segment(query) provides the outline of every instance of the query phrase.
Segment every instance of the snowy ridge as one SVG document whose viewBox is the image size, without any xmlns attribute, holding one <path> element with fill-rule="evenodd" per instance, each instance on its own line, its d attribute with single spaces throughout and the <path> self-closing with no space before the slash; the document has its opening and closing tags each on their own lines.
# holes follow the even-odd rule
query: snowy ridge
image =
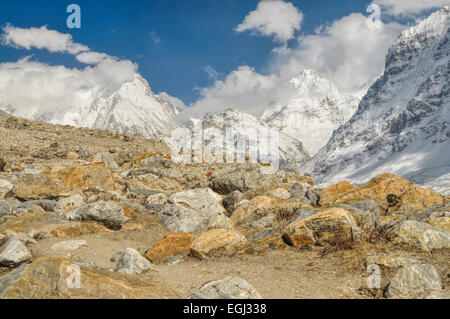
<svg viewBox="0 0 450 319">
<path fill-rule="evenodd" d="M 436 12 L 413 28 L 402 32 L 390 49 L 386 58 L 385 72 L 372 86 L 362 100 L 357 111 L 348 122 L 335 131 L 327 145 L 321 149 L 317 155 L 301 168 L 302 172 L 311 172 L 319 182 L 333 182 L 344 179 L 357 183 L 361 183 L 380 173 L 391 172 L 424 184 L 432 185 L 437 178 L 447 175 L 450 171 L 450 10 L 446 7 Z"/>
<path fill-rule="evenodd" d="M 359 100 L 357 97 L 345 95 L 330 81 L 321 77 L 314 70 L 304 70 L 285 84 L 293 93 L 290 97 L 287 102 L 281 103 L 275 102 L 262 113 L 261 119 L 272 127 L 279 129 L 282 132 L 302 142 L 307 152 L 312 155 L 318 152 L 328 141 L 331 136 L 333 131 L 346 122 L 353 114 L 356 111 Z"/>
</svg>

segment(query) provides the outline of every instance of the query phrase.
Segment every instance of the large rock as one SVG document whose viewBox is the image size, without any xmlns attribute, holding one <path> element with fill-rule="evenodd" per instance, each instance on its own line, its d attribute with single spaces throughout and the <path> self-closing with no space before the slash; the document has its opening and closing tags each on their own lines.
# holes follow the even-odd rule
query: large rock
<svg viewBox="0 0 450 319">
<path fill-rule="evenodd" d="M 16 267 L 22 263 L 30 261 L 32 257 L 31 253 L 25 245 L 21 242 L 17 236 L 13 235 L 0 247 L 0 265 L 11 267 Z"/>
<path fill-rule="evenodd" d="M 203 188 L 201 189 L 192 189 L 181 192 L 171 194 L 161 210 L 158 214 L 158 218 L 162 221 L 171 232 L 181 232 L 200 233 L 204 231 L 218 226 L 216 223 L 218 218 L 211 218 L 219 215 L 219 221 L 226 222 L 228 218 L 225 215 L 225 209 L 219 204 L 218 199 L 209 188 Z"/>
<path fill-rule="evenodd" d="M 426 264 L 416 264 L 405 268 L 400 269 L 391 281 L 387 288 L 385 293 L 386 297 L 400 297 L 408 295 L 412 296 L 431 291 L 442 291 L 442 283 L 438 272 L 432 265 Z"/>
<path fill-rule="evenodd" d="M 319 202 L 321 206 L 328 207 L 332 205 L 339 197 L 348 192 L 356 189 L 356 187 L 349 182 L 347 181 L 341 181 L 341 182 L 323 189 L 320 193 L 320 198 Z"/>
<path fill-rule="evenodd" d="M 113 231 L 100 224 L 93 222 L 78 222 L 74 223 L 71 223 L 64 225 L 56 227 L 50 231 L 52 235 L 58 238 L 71 238 L 94 234 L 102 232 L 111 232 Z"/>
<path fill-rule="evenodd" d="M 84 206 L 71 211 L 66 215 L 69 220 L 76 220 L 80 221 L 89 220 L 93 220 L 99 222 L 103 224 L 107 227 L 111 229 L 120 229 L 121 225 L 129 220 L 125 215 L 124 211 L 117 203 L 111 202 L 100 201 L 95 203 Z"/>
<path fill-rule="evenodd" d="M 339 191 L 335 196 L 323 197 L 324 190 L 322 193 L 320 202 L 322 206 L 333 206 L 337 203 L 352 200 L 364 198 L 371 198 L 378 202 L 382 210 L 386 214 L 390 214 L 394 212 L 405 215 L 415 214 L 420 213 L 423 209 L 437 205 L 444 202 L 449 199 L 442 195 L 436 193 L 428 189 L 420 187 L 409 181 L 393 174 L 387 173 L 373 178 L 366 184 L 357 188 L 352 188 L 349 186 L 347 191 Z"/>
<path fill-rule="evenodd" d="M 159 193 L 148 196 L 145 202 L 145 205 L 147 209 L 148 209 L 150 214 L 157 214 L 163 207 L 166 203 L 168 198 L 168 196 L 163 193 Z"/>
<path fill-rule="evenodd" d="M 379 204 L 375 200 L 368 198 L 363 198 L 337 203 L 336 207 L 342 208 L 348 211 L 355 219 L 359 227 L 364 230 L 369 231 L 376 230 L 380 225 L 380 211 Z"/>
<path fill-rule="evenodd" d="M 407 267 L 418 263 L 417 259 L 414 258 L 407 255 L 391 252 L 374 252 L 369 254 L 366 258 L 366 267 L 373 264 L 382 265 L 391 268 Z"/>
<path fill-rule="evenodd" d="M 163 239 L 156 243 L 156 244 L 146 251 L 145 256 L 153 263 L 158 263 L 162 262 L 168 258 L 184 252 L 188 252 L 192 244 L 195 239 L 195 235 L 188 233 L 168 233 Z"/>
<path fill-rule="evenodd" d="M 200 289 L 193 293 L 187 298 L 191 299 L 261 299 L 261 295 L 256 289 L 243 279 L 238 277 L 227 277 L 225 278 L 205 283 Z"/>
<path fill-rule="evenodd" d="M 5 197 L 13 188 L 13 184 L 10 182 L 6 180 L 0 179 L 0 199 L 6 198 Z"/>
<path fill-rule="evenodd" d="M 103 162 L 90 165 L 67 168 L 54 168 L 52 171 L 39 174 L 21 174 L 14 182 L 14 186 L 13 191 L 14 195 L 20 198 L 28 200 L 33 199 L 39 199 L 57 196 L 65 196 L 69 195 L 70 191 L 76 189 L 82 190 L 93 189 L 97 189 L 101 191 L 114 190 L 114 183 L 110 171 L 105 168 Z"/>
<path fill-rule="evenodd" d="M 75 195 L 60 199 L 57 203 L 55 207 L 55 211 L 64 214 L 70 211 L 80 207 L 84 205 L 85 202 L 83 197 L 81 195 L 77 194 Z"/>
<path fill-rule="evenodd" d="M 252 188 L 259 186 L 263 186 L 269 188 L 275 187 L 278 182 L 278 178 L 272 174 L 261 174 L 260 168 L 256 166 L 250 166 L 248 167 L 242 166 L 230 168 L 214 171 L 210 177 L 210 188 L 217 192 L 225 195 L 234 191 L 237 190 L 244 192 Z"/>
<path fill-rule="evenodd" d="M 90 299 L 151 299 L 180 298 L 179 293 L 175 289 L 163 286 L 145 277 L 139 277 L 132 275 L 112 272 L 95 268 L 88 268 L 80 267 L 80 285 L 78 289 L 71 284 L 77 283 L 71 279 L 76 278 L 73 274 L 75 269 L 72 261 L 57 257 L 42 257 L 35 260 L 29 265 L 22 266 L 8 273 L 0 278 L 0 297 L 9 299 L 50 298 L 66 299 L 71 298 L 81 299 L 85 298 Z"/>
<path fill-rule="evenodd" d="M 233 212 L 231 216 L 231 220 L 234 225 L 238 225 L 249 219 L 252 214 L 259 210 L 264 209 L 268 209 L 273 206 L 277 203 L 276 199 L 265 196 L 257 196 L 249 201 L 237 207 Z"/>
<path fill-rule="evenodd" d="M 395 242 L 409 245 L 426 251 L 430 251 L 434 249 L 450 248 L 450 232 L 446 230 L 436 227 L 434 227 L 426 223 L 411 220 L 407 220 L 400 223 L 389 232 L 388 237 Z"/>
<path fill-rule="evenodd" d="M 222 256 L 228 256 L 232 255 L 242 248 L 247 244 L 247 240 L 244 235 L 234 230 L 220 229 L 213 229 L 203 234 L 194 241 L 191 247 L 191 255 L 200 259 L 209 257 Z"/>
<path fill-rule="evenodd" d="M 83 247 L 87 246 L 87 242 L 84 240 L 66 240 L 68 241 L 63 241 L 53 244 L 51 248 L 54 250 L 59 251 L 67 251 L 76 250 L 82 247 Z"/>
<path fill-rule="evenodd" d="M 347 245 L 351 244 L 359 232 L 356 221 L 350 213 L 343 209 L 333 209 L 328 211 L 323 212 L 295 221 L 287 226 L 283 233 L 283 239 L 289 244 L 295 247 L 301 247 L 314 244 L 322 245 L 327 244 L 334 245 Z"/>
<path fill-rule="evenodd" d="M 13 213 L 11 204 L 6 201 L 0 200 L 0 217 L 8 215 L 12 215 L 12 213 Z"/>
<path fill-rule="evenodd" d="M 132 248 L 126 248 L 126 249 L 116 254 L 113 258 L 114 261 L 116 261 L 115 272 L 121 272 L 129 274 L 140 274 L 145 270 L 153 268 L 152 264 L 145 258 L 136 250 Z"/>
</svg>

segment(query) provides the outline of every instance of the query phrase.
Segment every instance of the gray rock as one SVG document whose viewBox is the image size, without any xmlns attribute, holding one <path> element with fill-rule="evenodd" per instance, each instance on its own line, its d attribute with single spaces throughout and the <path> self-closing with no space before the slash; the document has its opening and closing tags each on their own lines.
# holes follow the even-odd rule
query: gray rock
<svg viewBox="0 0 450 319">
<path fill-rule="evenodd" d="M 283 200 L 286 200 L 290 198 L 291 196 L 291 195 L 286 189 L 282 188 L 278 188 L 270 192 L 270 195 L 271 197 Z"/>
<path fill-rule="evenodd" d="M 55 211 L 55 208 L 57 204 L 57 201 L 48 199 L 42 199 L 38 200 L 32 200 L 28 201 L 28 202 L 36 205 L 41 207 L 44 211 L 48 212 L 52 212 Z"/>
<path fill-rule="evenodd" d="M 11 205 L 7 202 L 2 200 L 0 202 L 0 216 L 12 215 L 13 212 L 12 209 Z"/>
<path fill-rule="evenodd" d="M 194 232 L 200 224 L 202 228 L 211 229 L 211 225 L 204 225 L 206 219 L 212 222 L 222 221 L 221 223 L 227 219 L 224 208 L 218 203 L 217 198 L 209 188 L 201 188 L 199 189 L 191 189 L 184 191 L 171 194 L 161 210 L 158 214 L 158 218 L 163 222 L 170 231 L 175 232 Z M 223 215 L 223 217 L 215 218 L 210 217 L 216 215 Z"/>
<path fill-rule="evenodd" d="M 242 198 L 242 194 L 240 191 L 236 190 L 235 190 L 223 198 L 222 203 L 222 205 L 226 208 L 230 207 L 236 203 Z"/>
<path fill-rule="evenodd" d="M 102 223 L 107 227 L 113 229 L 120 229 L 121 225 L 129 220 L 125 215 L 123 210 L 120 206 L 113 202 L 100 201 L 95 203 L 84 206 L 76 209 L 70 212 L 66 215 L 69 220 L 93 220 Z"/>
<path fill-rule="evenodd" d="M 310 199 L 306 197 L 306 192 L 312 187 L 309 184 L 301 182 L 297 182 L 291 186 L 288 190 L 292 198 L 295 198 L 300 200 L 304 202 L 310 203 L 311 201 Z"/>
<path fill-rule="evenodd" d="M 276 216 L 273 214 L 269 214 L 257 220 L 253 221 L 250 222 L 249 225 L 254 228 L 264 228 L 268 226 L 273 224 L 276 220 Z"/>
<path fill-rule="evenodd" d="M 55 207 L 55 211 L 59 212 L 60 213 L 64 213 L 69 209 L 78 208 L 84 205 L 85 202 L 83 197 L 81 195 L 77 194 L 72 196 L 60 199 Z"/>
<path fill-rule="evenodd" d="M 442 283 L 438 272 L 432 265 L 426 264 L 416 264 L 405 268 L 400 269 L 391 281 L 387 288 L 385 294 L 387 298 L 400 297 L 408 295 L 413 296 L 429 291 L 442 291 Z"/>
<path fill-rule="evenodd" d="M 17 236 L 14 235 L 9 238 L 6 242 L 0 249 L 0 265 L 11 267 L 16 267 L 25 262 L 31 261 L 32 257 L 31 253 L 25 245 L 21 242 Z"/>
<path fill-rule="evenodd" d="M 171 168 L 175 165 L 174 164 L 171 160 L 164 158 L 153 156 L 154 157 L 149 157 L 144 159 L 140 161 L 140 165 L 139 168 L 141 169 L 162 168 Z"/>
<path fill-rule="evenodd" d="M 149 269 L 153 269 L 153 265 L 136 250 L 132 248 L 127 248 L 122 251 L 117 253 L 113 256 L 112 261 L 116 261 L 115 272 L 121 272 L 131 274 L 139 274 L 143 271 Z"/>
<path fill-rule="evenodd" d="M 355 219 L 359 227 L 365 230 L 376 230 L 380 225 L 380 211 L 378 203 L 375 200 L 367 198 L 368 199 L 357 199 L 341 203 L 334 205 L 337 207 L 343 208 L 349 212 Z"/>
<path fill-rule="evenodd" d="M 436 227 L 434 227 L 426 223 L 410 220 L 406 220 L 397 224 L 390 232 L 389 236 L 395 242 L 407 244 L 411 246 L 419 248 L 426 251 L 430 251 L 434 249 L 450 248 L 450 232 L 446 230 Z"/>
<path fill-rule="evenodd" d="M 226 195 L 236 190 L 243 192 L 255 187 L 260 186 L 271 188 L 277 185 L 278 181 L 277 176 L 270 174 L 261 174 L 260 169 L 255 167 L 243 167 L 239 166 L 237 167 L 224 169 L 213 172 L 210 178 L 210 187 L 212 189 L 220 194 Z"/>
<path fill-rule="evenodd" d="M 155 214 L 159 212 L 163 207 L 166 202 L 167 202 L 168 196 L 163 193 L 159 193 L 152 195 L 148 196 L 145 202 L 146 209 L 147 207 L 148 209 L 150 214 Z"/>
<path fill-rule="evenodd" d="M 23 276 L 27 270 L 29 266 L 29 264 L 21 264 L 20 266 L 7 273 L 0 277 L 0 298 L 3 298 L 9 291 Z"/>
<path fill-rule="evenodd" d="M 103 152 L 95 155 L 94 156 L 93 161 L 96 162 L 102 162 L 105 164 L 105 168 L 110 169 L 108 170 L 114 171 L 118 170 L 118 165 L 114 158 L 112 154 L 107 152 Z"/>
<path fill-rule="evenodd" d="M 67 251 L 76 250 L 82 247 L 88 246 L 86 241 L 84 240 L 68 240 L 66 241 L 59 242 L 51 246 L 51 248 L 54 250 L 59 251 Z"/>
<path fill-rule="evenodd" d="M 253 287 L 243 279 L 238 277 L 227 277 L 222 279 L 206 283 L 197 291 L 191 294 L 187 299 L 260 299 L 262 298 L 259 292 Z"/>
<path fill-rule="evenodd" d="M 0 179 L 0 199 L 4 199 L 7 194 L 12 191 L 13 187 L 13 184 L 10 182 L 6 180 Z"/>
</svg>

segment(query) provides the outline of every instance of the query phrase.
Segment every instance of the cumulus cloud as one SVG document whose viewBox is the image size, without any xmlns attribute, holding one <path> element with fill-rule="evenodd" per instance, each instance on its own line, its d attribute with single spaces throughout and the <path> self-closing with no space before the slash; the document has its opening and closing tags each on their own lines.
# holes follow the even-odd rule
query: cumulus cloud
<svg viewBox="0 0 450 319">
<path fill-rule="evenodd" d="M 51 52 L 65 52 L 74 55 L 75 59 L 87 65 L 83 68 L 70 68 L 60 65 L 55 66 L 32 60 L 30 56 L 14 62 L 0 63 L 0 102 L 2 107 L 14 112 L 18 116 L 29 117 L 39 110 L 39 115 L 48 112 L 57 113 L 63 116 L 64 112 L 83 103 L 91 103 L 97 97 L 106 98 L 119 89 L 122 84 L 134 80 L 136 75 L 137 65 L 128 60 L 120 60 L 105 53 L 90 51 L 86 46 L 73 42 L 71 36 L 54 30 L 49 30 L 45 27 L 24 29 L 6 26 L 2 35 L 3 44 L 26 49 L 36 48 L 41 49 L 46 49 Z"/>
<path fill-rule="evenodd" d="M 201 98 L 190 108 L 185 112 L 184 117 L 198 117 L 209 112 L 221 112 L 230 107 L 238 108 L 257 116 L 274 100 L 284 104 L 294 92 L 284 84 L 302 70 L 309 69 L 315 70 L 322 76 L 329 79 L 337 85 L 344 93 L 357 94 L 380 75 L 384 71 L 385 56 L 389 47 L 397 36 L 405 27 L 397 23 L 381 24 L 380 28 L 371 28 L 367 21 L 367 17 L 358 13 L 354 13 L 335 21 L 331 24 L 319 26 L 313 34 L 299 36 L 296 45 L 289 47 L 285 44 L 272 50 L 273 56 L 265 76 L 259 73 L 249 66 L 241 66 L 227 75 L 224 81 L 217 81 L 211 86 L 200 90 Z"/>
<path fill-rule="evenodd" d="M 380 75 L 384 69 L 385 57 L 389 47 L 397 36 L 406 27 L 394 22 L 380 25 L 379 29 L 370 27 L 367 23 L 367 17 L 358 13 L 353 13 L 334 22 L 330 25 L 318 28 L 315 33 L 299 37 L 297 46 L 292 49 L 283 47 L 278 49 L 272 67 L 273 71 L 279 73 L 282 78 L 288 78 L 303 69 L 314 69 L 320 74 L 335 82 L 342 91 L 349 93 L 354 93 L 367 83 Z"/>
<path fill-rule="evenodd" d="M 257 8 L 246 16 L 243 22 L 236 27 L 236 32 L 252 31 L 252 34 L 267 36 L 273 36 L 278 42 L 285 42 L 293 38 L 296 30 L 299 30 L 304 15 L 291 3 L 280 0 L 263 0 L 258 3 Z"/>
<path fill-rule="evenodd" d="M 380 5 L 384 11 L 388 14 L 396 16 L 404 16 L 417 14 L 425 10 L 436 9 L 450 4 L 450 0 L 376 0 L 372 2 L 379 5 Z"/>
<path fill-rule="evenodd" d="M 66 52 L 74 54 L 90 50 L 87 46 L 73 42 L 71 34 L 65 34 L 54 30 L 50 30 L 45 26 L 38 28 L 20 28 L 8 25 L 3 28 L 3 33 L 1 39 L 3 44 L 28 49 L 34 48 L 41 49 L 46 49 L 51 52 Z"/>
</svg>

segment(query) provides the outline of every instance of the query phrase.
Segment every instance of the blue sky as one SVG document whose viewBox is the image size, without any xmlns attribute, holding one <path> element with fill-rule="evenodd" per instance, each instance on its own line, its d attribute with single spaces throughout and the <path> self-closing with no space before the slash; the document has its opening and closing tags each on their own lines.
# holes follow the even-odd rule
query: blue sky
<svg viewBox="0 0 450 319">
<path fill-rule="evenodd" d="M 102 52 L 138 63 L 140 72 L 150 83 L 155 92 L 166 91 L 172 95 L 179 97 L 187 103 L 194 102 L 198 97 L 199 92 L 194 88 L 210 86 L 214 80 L 203 70 L 208 65 L 212 67 L 223 77 L 240 65 L 249 65 L 259 72 L 266 73 L 266 64 L 271 55 L 271 51 L 276 45 L 270 37 L 252 37 L 249 32 L 238 33 L 234 30 L 243 20 L 248 13 L 256 8 L 258 0 L 206 0 L 96 1 L 87 1 L 79 0 L 71 2 L 50 0 L 30 1 L 1 0 L 0 5 L 0 20 L 2 25 L 9 23 L 17 27 L 39 27 L 46 24 L 51 29 L 72 34 L 74 41 L 87 45 L 93 50 Z M 342 0 L 338 1 L 296 0 L 291 2 L 304 13 L 304 18 L 300 34 L 312 33 L 317 26 L 331 22 L 352 12 L 364 13 L 369 1 Z M 69 54 L 51 54 L 43 50 L 21 50 L 0 45 L 0 62 L 15 61 L 22 56 L 34 54 L 34 58 L 53 64 L 81 67 Z M 82 25 L 81 29 L 68 29 L 66 25 L 66 7 L 71 3 L 78 3 L 82 11 L 81 17 Z M 159 42 L 153 41 L 152 36 L 159 38 Z M 296 42 L 291 39 L 289 46 Z"/>
<path fill-rule="evenodd" d="M 123 83 L 133 80 L 136 71 L 146 78 L 154 91 L 173 103 L 192 106 L 185 116 L 200 116 L 207 112 L 219 112 L 230 107 L 239 108 L 257 116 L 271 101 L 288 99 L 283 84 L 304 69 L 311 69 L 334 83 L 345 94 L 359 95 L 383 72 L 385 57 L 389 47 L 401 31 L 445 4 L 450 4 L 450 0 L 244 0 L 190 0 L 108 1 L 0 0 L 0 24 L 2 33 L 0 47 L 0 103 L 10 105 L 26 114 L 30 105 L 38 108 L 67 107 L 79 103 L 80 94 L 86 96 L 85 91 L 105 97 L 116 91 Z M 81 29 L 69 29 L 66 24 L 67 16 L 66 8 L 71 2 L 81 6 Z M 381 13 L 378 28 L 371 24 L 367 10 L 368 5 L 376 5 Z M 84 49 L 71 51 L 70 45 L 81 45 Z M 172 98 L 180 98 L 184 103 Z"/>
</svg>

